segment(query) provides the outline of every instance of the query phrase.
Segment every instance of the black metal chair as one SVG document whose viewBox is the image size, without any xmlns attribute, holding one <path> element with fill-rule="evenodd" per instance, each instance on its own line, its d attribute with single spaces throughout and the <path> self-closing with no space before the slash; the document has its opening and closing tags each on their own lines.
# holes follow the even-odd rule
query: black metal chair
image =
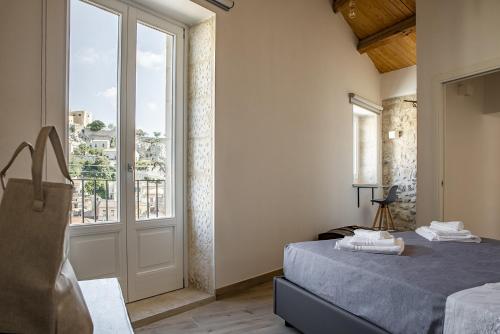
<svg viewBox="0 0 500 334">
<path fill-rule="evenodd" d="M 370 202 L 380 204 L 376 214 L 372 227 L 374 229 L 383 230 L 381 229 L 388 230 L 395 230 L 394 222 L 392 215 L 390 211 L 389 205 L 397 201 L 397 195 L 398 185 L 393 185 L 389 190 L 387 197 L 384 199 L 378 199 L 372 200 Z"/>
</svg>

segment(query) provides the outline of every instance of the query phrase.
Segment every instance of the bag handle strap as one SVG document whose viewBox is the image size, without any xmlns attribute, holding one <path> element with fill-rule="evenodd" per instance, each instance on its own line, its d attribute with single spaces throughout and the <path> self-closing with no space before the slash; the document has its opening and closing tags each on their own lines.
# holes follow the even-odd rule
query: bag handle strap
<svg viewBox="0 0 500 334">
<path fill-rule="evenodd" d="M 2 189 L 4 190 L 6 189 L 5 182 L 5 177 L 6 173 L 21 152 L 26 148 L 28 148 L 30 152 L 30 156 L 32 157 L 34 152 L 33 146 L 28 142 L 24 141 L 17 147 L 13 155 L 7 164 L 0 172 L 0 181 Z"/>
<path fill-rule="evenodd" d="M 33 209 L 36 211 L 43 211 L 44 202 L 42 184 L 42 177 L 46 143 L 47 143 L 47 139 L 50 139 L 60 170 L 65 178 L 73 185 L 73 181 L 70 176 L 66 163 L 60 139 L 54 126 L 44 126 L 41 130 L 37 138 L 34 150 L 32 168 L 32 175 L 34 190 L 34 198 Z"/>
</svg>

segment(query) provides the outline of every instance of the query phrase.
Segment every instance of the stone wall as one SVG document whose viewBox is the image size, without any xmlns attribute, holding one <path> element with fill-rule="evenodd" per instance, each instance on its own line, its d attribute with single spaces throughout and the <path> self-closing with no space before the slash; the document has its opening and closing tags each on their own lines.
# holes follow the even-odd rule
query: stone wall
<svg viewBox="0 0 500 334">
<path fill-rule="evenodd" d="M 215 289 L 214 250 L 214 116 L 214 88 L 215 80 L 214 76 L 215 34 L 215 17 L 190 28 L 189 39 L 188 72 L 189 83 L 188 96 L 188 157 L 187 165 L 188 187 L 187 191 L 188 235 L 188 277 L 190 285 L 206 292 L 213 293 Z"/>
<path fill-rule="evenodd" d="M 410 95 L 384 100 L 383 104 L 384 109 L 382 119 L 382 138 L 383 170 L 382 172 L 384 185 L 399 185 L 398 202 L 391 206 L 391 211 L 394 217 L 396 227 L 403 229 L 414 229 L 416 225 L 416 196 L 417 192 L 416 188 L 417 180 L 417 108 L 412 103 L 404 102 L 404 100 L 416 100 L 416 95 Z M 389 139 L 389 131 L 394 131 L 401 135 L 395 139 Z"/>
</svg>

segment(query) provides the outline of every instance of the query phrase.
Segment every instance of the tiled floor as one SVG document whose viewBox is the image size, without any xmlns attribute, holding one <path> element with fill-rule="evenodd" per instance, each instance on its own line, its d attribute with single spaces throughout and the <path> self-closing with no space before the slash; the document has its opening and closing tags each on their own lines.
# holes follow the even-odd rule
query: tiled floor
<svg viewBox="0 0 500 334">
<path fill-rule="evenodd" d="M 238 333 L 267 334 L 297 334 L 298 332 L 292 329 L 285 327 L 283 320 L 273 314 L 273 306 L 272 283 L 269 282 L 250 289 L 242 293 L 214 302 L 179 315 L 168 318 L 135 330 L 136 334 L 161 334 L 165 333 L 172 334 L 197 334 L 208 333 L 215 334 Z"/>
</svg>

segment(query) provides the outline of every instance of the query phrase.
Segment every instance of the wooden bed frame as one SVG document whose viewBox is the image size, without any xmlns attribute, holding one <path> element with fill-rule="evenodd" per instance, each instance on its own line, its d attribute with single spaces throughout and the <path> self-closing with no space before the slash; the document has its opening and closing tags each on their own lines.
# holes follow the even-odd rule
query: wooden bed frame
<svg viewBox="0 0 500 334">
<path fill-rule="evenodd" d="M 284 319 L 286 326 L 295 328 L 305 334 L 370 334 L 389 334 L 387 331 L 317 296 L 294 284 L 282 277 L 274 277 L 274 313 Z"/>
</svg>

